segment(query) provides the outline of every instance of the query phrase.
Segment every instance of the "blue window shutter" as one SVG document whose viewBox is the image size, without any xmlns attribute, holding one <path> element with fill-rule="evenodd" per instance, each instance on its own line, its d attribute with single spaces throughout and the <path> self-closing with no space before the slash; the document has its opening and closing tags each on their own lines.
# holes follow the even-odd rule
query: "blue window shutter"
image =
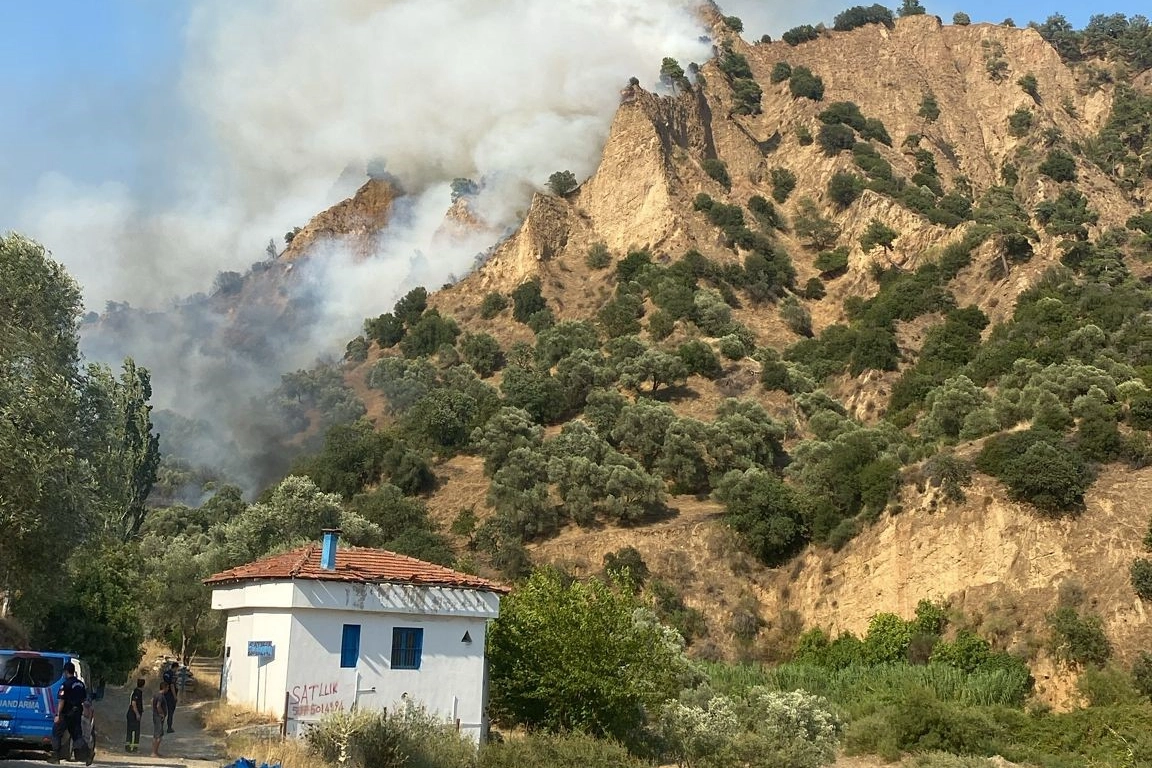
<svg viewBox="0 0 1152 768">
<path fill-rule="evenodd" d="M 411 628 L 395 627 L 393 631 L 393 638 L 391 662 L 391 669 L 419 670 L 421 664 L 423 628 Z"/>
<path fill-rule="evenodd" d="M 345 624 L 343 628 L 341 647 L 341 668 L 356 668 L 360 653 L 359 649 L 360 643 L 361 626 Z"/>
</svg>

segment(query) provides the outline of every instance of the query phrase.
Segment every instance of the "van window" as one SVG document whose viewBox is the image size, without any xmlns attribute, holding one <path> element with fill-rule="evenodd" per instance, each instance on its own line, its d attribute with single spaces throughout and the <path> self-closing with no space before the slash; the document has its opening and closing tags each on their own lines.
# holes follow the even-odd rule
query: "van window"
<svg viewBox="0 0 1152 768">
<path fill-rule="evenodd" d="M 0 653 L 0 684 L 14 686 L 47 687 L 52 685 L 62 677 L 64 660 L 57 657 L 45 657 L 6 653 Z"/>
</svg>

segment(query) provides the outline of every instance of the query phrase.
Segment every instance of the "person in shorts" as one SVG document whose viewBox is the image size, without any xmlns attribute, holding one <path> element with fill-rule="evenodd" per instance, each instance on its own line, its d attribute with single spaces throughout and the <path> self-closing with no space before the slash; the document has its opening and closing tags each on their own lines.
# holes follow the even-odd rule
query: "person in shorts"
<svg viewBox="0 0 1152 768">
<path fill-rule="evenodd" d="M 160 745 L 165 732 L 168 712 L 167 705 L 167 683 L 161 682 L 158 692 L 152 698 L 151 706 L 153 730 L 152 751 L 152 757 L 160 757 Z"/>
</svg>

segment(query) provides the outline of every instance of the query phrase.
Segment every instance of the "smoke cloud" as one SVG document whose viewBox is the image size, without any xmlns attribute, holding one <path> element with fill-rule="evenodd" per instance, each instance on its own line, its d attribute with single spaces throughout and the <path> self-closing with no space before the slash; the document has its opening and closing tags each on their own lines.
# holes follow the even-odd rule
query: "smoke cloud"
<svg viewBox="0 0 1152 768">
<path fill-rule="evenodd" d="M 86 347 L 89 357 L 113 362 L 127 354 L 152 370 L 156 403 L 227 429 L 220 443 L 245 444 L 246 420 L 236 417 L 237 407 L 276 383 L 279 373 L 339 354 L 366 317 L 386 311 L 413 284 L 437 288 L 450 275 L 465 275 L 480 252 L 508 228 L 554 170 L 569 169 L 582 179 L 594 170 L 622 87 L 631 75 L 654 84 L 662 57 L 701 62 L 711 54 L 691 0 L 333 0 L 321 4 L 305 0 L 203 0 L 191 13 L 178 88 L 189 114 L 182 131 L 154 142 L 166 150 L 163 180 L 112 179 L 93 186 L 56 174 L 44 177 L 17 217 L 20 228 L 43 241 L 82 283 L 89 308 L 102 309 L 106 301 L 124 301 L 154 313 L 102 320 Z M 308 307 L 290 334 L 272 334 L 260 355 L 238 354 L 221 336 L 222 324 L 240 325 L 204 294 L 220 270 L 244 271 L 263 257 L 266 243 L 349 194 L 363 179 L 344 171 L 382 161 L 410 196 L 397 203 L 398 214 L 370 259 L 356 259 L 338 243 L 326 243 L 295 280 L 294 297 Z M 489 180 L 476 203 L 493 228 L 470 242 L 431 245 L 450 202 L 449 181 L 457 176 Z M 248 333 L 261 334 L 259 310 L 244 307 Z"/>
</svg>

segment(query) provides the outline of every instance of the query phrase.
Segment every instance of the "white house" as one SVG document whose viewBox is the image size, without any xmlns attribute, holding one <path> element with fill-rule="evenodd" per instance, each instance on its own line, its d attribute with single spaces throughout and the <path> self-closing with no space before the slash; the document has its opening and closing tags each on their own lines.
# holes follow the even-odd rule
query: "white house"
<svg viewBox="0 0 1152 768">
<path fill-rule="evenodd" d="M 325 531 L 323 546 L 315 544 L 224 571 L 204 581 L 213 589 L 212 608 L 226 612 L 225 656 L 221 684 L 225 700 L 283 717 L 287 733 L 298 734 L 302 726 L 336 710 L 392 708 L 418 703 L 456 724 L 461 731 L 479 740 L 486 730 L 487 676 L 485 658 L 486 624 L 499 615 L 499 600 L 508 589 L 481 578 L 383 550 L 338 546 L 336 531 Z"/>
</svg>

